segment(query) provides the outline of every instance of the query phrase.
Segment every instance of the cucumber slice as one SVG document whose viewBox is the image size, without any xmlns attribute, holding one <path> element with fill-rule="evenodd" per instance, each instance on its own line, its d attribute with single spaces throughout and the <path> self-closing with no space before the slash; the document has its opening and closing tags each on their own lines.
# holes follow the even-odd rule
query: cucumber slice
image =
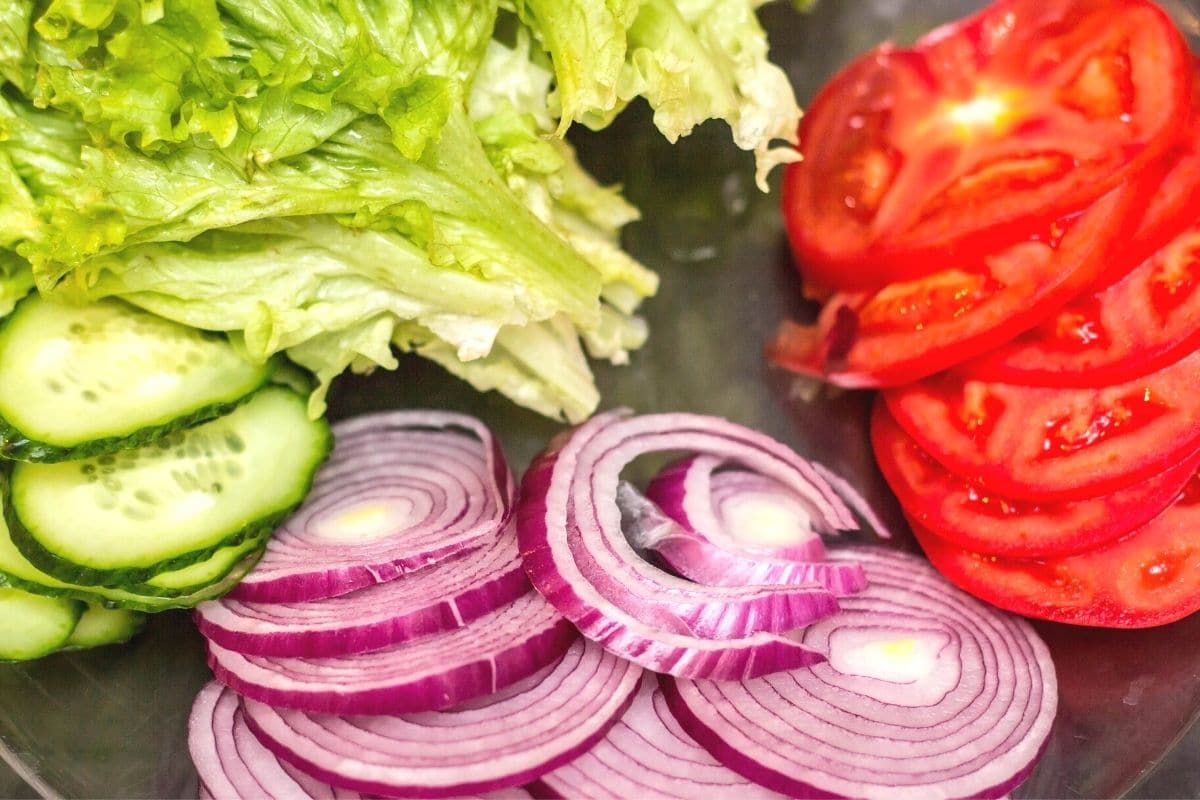
<svg viewBox="0 0 1200 800">
<path fill-rule="evenodd" d="M 145 625 L 146 614 L 122 609 L 110 609 L 93 604 L 84 611 L 73 631 L 62 647 L 63 650 L 74 650 L 89 649 L 105 645 L 125 643 L 141 632 Z"/>
<path fill-rule="evenodd" d="M 253 568 L 262 552 L 261 547 L 242 560 L 219 582 L 189 595 L 170 597 L 146 595 L 124 589 L 99 587 L 86 587 L 61 581 L 39 570 L 25 559 L 12 542 L 2 514 L 0 517 L 0 586 L 8 586 L 46 597 L 75 599 L 112 608 L 120 608 L 151 613 L 182 608 L 191 608 L 204 601 L 218 598 L 230 590 Z M 0 497 L 3 497 L 4 479 L 0 474 Z"/>
<path fill-rule="evenodd" d="M 329 451 L 331 437 L 325 421 L 308 419 L 305 399 L 283 387 L 268 387 L 228 415 L 133 450 L 78 461 L 49 464 L 17 463 L 12 467 L 9 534 L 17 549 L 38 569 L 68 583 L 117 587 L 146 582 L 159 573 L 181 569 L 207 559 L 217 551 L 256 538 L 270 529 L 306 496 L 314 473 Z"/>
<path fill-rule="evenodd" d="M 60 648 L 68 641 L 80 618 L 84 607 L 81 603 L 68 599 L 44 597 L 11 588 L 0 588 L 0 661 L 21 661 L 39 658 Z"/>
<path fill-rule="evenodd" d="M 117 300 L 105 300 L 79 308 L 46 301 L 35 295 L 24 300 L 0 328 L 0 442 L 0 456 L 25 461 L 51 462 L 116 452 L 225 414 L 267 381 L 273 365 L 254 365 L 241 356 L 224 335 L 200 331 L 156 316 Z"/>
<path fill-rule="evenodd" d="M 256 561 L 269 536 L 263 535 L 244 542 L 219 549 L 208 559 L 175 571 L 160 573 L 141 583 L 125 585 L 119 588 L 141 595 L 160 597 L 180 597 L 197 593 L 220 581 L 242 562 L 253 556 Z"/>
</svg>

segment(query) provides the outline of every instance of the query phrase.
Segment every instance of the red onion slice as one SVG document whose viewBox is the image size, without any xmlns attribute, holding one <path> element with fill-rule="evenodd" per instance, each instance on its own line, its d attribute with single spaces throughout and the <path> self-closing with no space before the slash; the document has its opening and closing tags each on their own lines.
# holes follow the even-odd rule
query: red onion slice
<svg viewBox="0 0 1200 800">
<path fill-rule="evenodd" d="M 399 716 L 340 717 L 280 709 L 251 700 L 245 700 L 246 719 L 261 741 L 282 759 L 325 781 L 368 793 L 423 798 L 449 797 L 469 792 L 489 791 L 523 784 L 579 756 L 600 739 L 627 708 L 637 688 L 642 669 L 582 640 L 577 640 L 545 675 L 483 701 L 447 711 Z"/>
<path fill-rule="evenodd" d="M 461 626 L 514 601 L 531 590 L 520 557 L 513 524 L 495 543 L 444 560 L 398 580 L 375 585 L 336 597 L 302 603 L 257 603 L 226 598 L 201 604 L 196 609 L 196 620 L 201 633 L 221 647 L 249 655 L 307 657 L 324 657 L 367 652 Z"/>
<path fill-rule="evenodd" d="M 209 641 L 209 664 L 218 679 L 246 697 L 274 705 L 320 713 L 343 714 L 393 714 L 443 709 L 496 691 L 530 675 L 560 656 L 578 636 L 574 628 L 536 592 L 529 592 L 514 603 L 479 618 L 468 625 L 369 653 L 325 658 L 292 658 L 243 655 Z"/>
<path fill-rule="evenodd" d="M 813 528 L 810 513 L 804 501 L 770 478 L 742 470 L 719 470 L 722 460 L 708 456 L 691 456 L 667 467 L 650 482 L 637 516 L 635 546 L 656 552 L 676 573 L 699 583 L 716 586 L 773 585 L 820 585 L 839 597 L 860 591 L 867 583 L 861 565 L 824 561 L 824 543 Z M 620 493 L 628 507 L 639 505 L 629 486 Z M 677 524 L 664 524 L 664 516 Z"/>
<path fill-rule="evenodd" d="M 358 800 L 363 796 L 356 792 L 333 788 L 298 772 L 294 767 L 280 762 L 246 727 L 239 699 L 235 693 L 215 681 L 209 683 L 197 696 L 189 720 L 188 740 L 189 750 L 200 778 L 200 798 L 208 797 L 214 800 L 239 800 L 252 797 L 271 798 L 318 798 L 322 800 Z"/>
<path fill-rule="evenodd" d="M 689 529 L 704 531 L 706 538 L 718 547 L 752 556 L 798 560 L 822 560 L 825 554 L 824 544 L 813 524 L 820 525 L 821 519 L 814 520 L 805 501 L 771 478 L 741 469 L 734 469 L 717 457 L 694 455 L 680 460 L 663 469 L 647 487 L 646 496 L 661 507 L 670 517 Z"/>
<path fill-rule="evenodd" d="M 721 762 L 755 782 L 794 797 L 999 797 L 1023 782 L 1045 746 L 1057 706 L 1056 674 L 1047 649 L 1026 621 L 992 609 L 949 585 L 924 559 L 882 548 L 852 547 L 833 552 L 830 557 L 862 562 L 870 583 L 862 594 L 843 600 L 843 612 L 804 631 L 803 642 L 828 654 L 828 663 L 740 682 L 722 683 L 663 678 L 662 685 L 670 709 L 690 733 Z"/>
<path fill-rule="evenodd" d="M 587 798 L 591 800 L 659 800 L 726 797 L 741 800 L 773 800 L 783 796 L 748 781 L 718 762 L 683 731 L 669 711 L 657 681 L 650 673 L 644 673 L 638 692 L 628 710 L 599 743 L 575 760 L 543 776 L 531 786 L 534 795 L 543 798 Z"/>
<path fill-rule="evenodd" d="M 681 413 L 631 417 L 628 412 L 610 412 L 596 417 L 553 443 L 525 473 L 518 515 L 519 540 L 526 569 L 536 588 L 586 635 L 615 653 L 651 669 L 684 677 L 735 679 L 815 663 L 821 655 L 776 632 L 796 629 L 836 610 L 836 599 L 826 591 L 803 587 L 704 587 L 664 573 L 640 558 L 624 536 L 617 499 L 620 470 L 641 454 L 669 450 L 690 450 L 714 455 L 773 478 L 806 499 L 831 528 L 853 527 L 852 517 L 839 498 L 807 463 L 786 447 L 764 435 L 718 418 Z"/>
<path fill-rule="evenodd" d="M 896 538 L 892 531 L 878 515 L 864 496 L 847 480 L 819 462 L 813 462 L 812 466 L 829 484 L 850 508 L 862 518 L 878 537 L 886 539 Z"/>
<path fill-rule="evenodd" d="M 487 542 L 503 530 L 512 511 L 515 484 L 497 440 L 481 422 L 462 414 L 428 411 L 399 411 L 367 414 L 334 425 L 335 446 L 329 461 L 319 470 L 312 491 L 300 509 L 275 533 L 258 565 L 229 595 L 240 600 L 264 602 L 296 602 L 330 597 L 391 580 Z"/>
</svg>

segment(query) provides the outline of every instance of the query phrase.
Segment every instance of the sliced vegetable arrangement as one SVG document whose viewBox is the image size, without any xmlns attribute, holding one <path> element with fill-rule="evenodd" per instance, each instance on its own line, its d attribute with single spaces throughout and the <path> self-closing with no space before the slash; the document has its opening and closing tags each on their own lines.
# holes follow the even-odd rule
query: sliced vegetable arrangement
<svg viewBox="0 0 1200 800">
<path fill-rule="evenodd" d="M 914 556 L 860 544 L 827 549 L 822 536 L 855 527 L 854 518 L 819 470 L 771 438 L 726 421 L 692 414 L 603 414 L 555 439 L 525 474 L 514 514 L 515 486 L 488 430 L 470 418 L 416 411 L 376 413 L 336 424 L 334 452 L 306 505 L 284 526 L 307 534 L 286 539 L 285 572 L 341 542 L 348 557 L 331 564 L 328 582 L 309 575 L 296 586 L 324 588 L 309 598 L 247 599 L 231 596 L 199 605 L 195 612 L 216 678 L 197 698 L 189 724 L 189 744 L 205 797 L 234 798 L 251 791 L 271 797 L 458 797 L 526 788 L 536 797 L 709 797 L 715 791 L 743 796 L 999 796 L 1025 780 L 1046 741 L 1058 702 L 1053 666 L 1031 627 L 964 596 Z M 620 475 L 638 455 L 681 450 L 685 458 L 662 469 L 643 492 Z M 664 571 L 639 554 L 679 538 L 694 581 Z M 415 550 L 410 531 L 421 541 L 458 541 L 459 548 L 425 547 L 425 565 L 375 570 L 387 548 L 404 558 Z M 748 568 L 762 558 L 755 585 L 720 580 L 722 567 Z M 408 460 L 396 481 L 381 484 L 371 469 Z M 260 566 L 267 575 L 279 574 L 270 550 Z M 339 579 L 360 573 L 374 576 L 365 586 Z M 445 520 L 467 522 L 447 538 Z"/>
<path fill-rule="evenodd" d="M 1194 389 L 1200 379 L 1200 315 L 1196 305 L 1197 219 L 1200 214 L 1196 63 L 1167 16 L 1149 0 L 999 0 L 974 16 L 936 30 L 906 49 L 884 44 L 846 68 L 819 94 L 801 130 L 804 161 L 789 167 L 783 210 L 807 291 L 825 303 L 814 326 L 785 322 L 769 349 L 776 362 L 842 386 L 883 388 L 871 425 L 877 459 L 932 562 L 960 587 L 1005 609 L 1050 620 L 1111 627 L 1159 626 L 1200 609 L 1200 583 L 1195 577 L 1200 537 L 1188 529 L 1190 497 L 1200 463 L 1200 411 Z"/>
</svg>

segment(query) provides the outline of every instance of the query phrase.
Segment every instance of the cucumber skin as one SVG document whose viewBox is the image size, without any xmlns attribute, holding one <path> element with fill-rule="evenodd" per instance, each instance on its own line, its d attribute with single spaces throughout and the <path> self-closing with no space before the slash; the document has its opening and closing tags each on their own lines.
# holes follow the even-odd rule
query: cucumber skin
<svg viewBox="0 0 1200 800">
<path fill-rule="evenodd" d="M 174 419 L 163 425 L 145 427 L 128 435 L 98 439 L 66 447 L 49 444 L 29 438 L 0 415 L 0 459 L 38 463 L 54 463 L 105 455 L 146 445 L 162 437 L 224 416 L 246 402 L 269 382 L 269 371 L 261 382 L 243 396 L 233 401 L 215 403 Z"/>
<path fill-rule="evenodd" d="M 4 504 L 4 516 L 13 545 L 37 569 L 63 582 L 80 585 L 119 589 L 145 582 L 159 574 L 191 566 L 210 557 L 220 549 L 240 544 L 252 539 L 261 538 L 265 541 L 279 524 L 297 508 L 309 494 L 316 473 L 332 451 L 333 439 L 328 420 L 322 418 L 309 423 L 319 427 L 320 442 L 308 473 L 300 483 L 295 501 L 279 511 L 251 522 L 225 539 L 208 547 L 186 553 L 146 567 L 130 567 L 118 569 L 99 569 L 83 566 L 62 558 L 43 547 L 21 522 L 11 501 Z"/>
<path fill-rule="evenodd" d="M 43 548 L 21 523 L 10 503 L 6 504 L 4 512 L 12 543 L 34 567 L 63 582 L 105 588 L 124 589 L 129 586 L 142 584 L 159 574 L 191 566 L 210 557 L 221 549 L 258 538 L 265 541 L 279 524 L 301 504 L 310 491 L 317 470 L 328 456 L 332 445 L 327 423 L 323 425 L 326 431 L 324 453 L 315 460 L 311 471 L 302 484 L 303 489 L 296 501 L 278 512 L 254 521 L 229 537 L 211 546 L 186 553 L 148 567 L 132 567 L 109 570 L 91 568 L 66 560 Z"/>
<path fill-rule="evenodd" d="M 119 599 L 89 590 L 85 587 L 53 587 L 20 578 L 0 571 L 0 585 L 44 596 L 69 598 L 111 609 L 123 609 L 148 613 L 192 609 L 201 602 L 217 599 L 230 591 L 253 569 L 263 552 L 260 548 L 237 564 L 223 579 L 192 595 L 177 597 L 138 596 L 136 592 L 131 592 L 130 596 Z M 96 587 L 102 593 L 107 587 Z M 123 589 L 114 589 L 111 591 L 126 591 Z"/>
<path fill-rule="evenodd" d="M 147 618 L 144 614 L 134 619 L 131 624 L 123 629 L 115 636 L 110 635 L 105 638 L 83 644 L 71 644 L 77 633 L 72 633 L 65 644 L 55 652 L 76 652 L 89 650 L 111 645 L 123 644 L 128 642 L 141 633 L 146 628 Z M 85 609 L 83 614 L 87 614 L 89 610 Z M 79 622 L 82 622 L 82 614 Z"/>
<path fill-rule="evenodd" d="M 63 650 L 63 645 L 58 646 L 35 655 L 16 659 L 0 658 L 0 664 L 9 664 L 24 663 L 40 659 Z M 77 600 L 74 604 L 75 625 L 77 625 L 86 609 L 86 604 Z M 22 587 L 8 586 L 6 588 L 20 589 Z M 64 643 L 71 637 L 69 633 L 67 639 L 63 639 Z M 28 592 L 31 594 L 39 594 L 35 592 Z"/>
<path fill-rule="evenodd" d="M 261 554 L 273 531 L 268 531 L 256 539 L 246 539 L 244 543 L 248 545 L 253 542 L 255 546 L 247 551 L 242 558 L 234 562 L 226 572 L 218 576 L 208 584 L 194 584 L 190 586 L 178 588 L 168 588 L 142 582 L 123 585 L 119 588 L 123 591 L 154 598 L 172 598 L 187 597 L 202 592 L 212 585 L 224 581 L 227 576 L 239 568 L 246 560 L 257 553 Z"/>
</svg>

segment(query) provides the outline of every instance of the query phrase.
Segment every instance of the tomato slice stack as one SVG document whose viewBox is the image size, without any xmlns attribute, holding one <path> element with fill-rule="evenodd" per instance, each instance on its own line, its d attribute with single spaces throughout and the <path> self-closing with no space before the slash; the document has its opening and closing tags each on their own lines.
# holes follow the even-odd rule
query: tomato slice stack
<svg viewBox="0 0 1200 800">
<path fill-rule="evenodd" d="M 1031 616 L 1086 625 L 1133 627 L 1163 624 L 1200 609 L 1200 84 L 1196 62 L 1169 17 L 1150 0 L 999 0 L 977 14 L 934 31 L 906 49 L 884 44 L 844 68 L 816 97 L 801 129 L 803 161 L 788 168 L 782 209 L 806 293 L 824 304 L 814 325 L 785 322 L 767 349 L 774 362 L 848 388 L 881 388 L 870 428 L 876 457 L 931 561 L 959 586 L 996 605 Z"/>
</svg>

